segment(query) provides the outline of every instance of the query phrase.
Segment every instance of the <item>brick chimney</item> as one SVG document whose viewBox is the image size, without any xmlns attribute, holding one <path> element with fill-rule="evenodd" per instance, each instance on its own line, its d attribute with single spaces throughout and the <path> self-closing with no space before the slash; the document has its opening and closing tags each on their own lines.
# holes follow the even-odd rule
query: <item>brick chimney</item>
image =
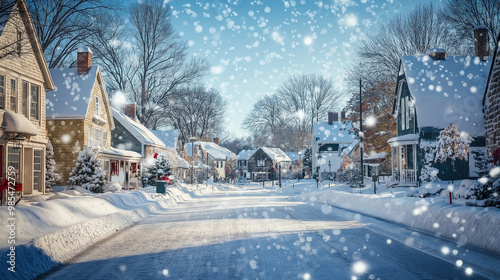
<svg viewBox="0 0 500 280">
<path fill-rule="evenodd" d="M 345 121 L 346 119 L 346 113 L 343 109 L 341 112 L 341 121 Z"/>
<path fill-rule="evenodd" d="M 217 138 L 213 138 L 213 142 L 218 145 L 220 145 L 218 136 Z"/>
<path fill-rule="evenodd" d="M 92 62 L 92 52 L 89 48 L 85 47 L 83 47 L 78 49 L 77 54 L 77 74 L 80 75 L 86 75 L 89 71 L 90 66 L 91 68 Z"/>
<path fill-rule="evenodd" d="M 338 120 L 338 113 L 336 112 L 328 112 L 328 124 L 331 125 L 334 123 L 332 122 L 337 122 Z"/>
<path fill-rule="evenodd" d="M 487 27 L 483 26 L 479 26 L 474 29 L 475 51 L 475 55 L 479 57 L 481 61 L 486 61 L 488 58 L 488 42 L 489 40 L 488 31 Z"/>
<path fill-rule="evenodd" d="M 136 103 L 131 103 L 133 104 L 126 104 L 124 110 L 125 115 L 126 115 L 131 118 L 135 121 L 137 121 L 137 108 Z"/>
<path fill-rule="evenodd" d="M 434 60 L 446 60 L 447 53 L 445 49 L 438 48 L 428 49 L 427 54 Z"/>
</svg>

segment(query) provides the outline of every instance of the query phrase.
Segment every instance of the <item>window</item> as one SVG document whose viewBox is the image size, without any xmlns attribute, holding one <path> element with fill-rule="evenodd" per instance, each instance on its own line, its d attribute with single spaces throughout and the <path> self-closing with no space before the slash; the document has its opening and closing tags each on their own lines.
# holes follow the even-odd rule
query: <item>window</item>
<svg viewBox="0 0 500 280">
<path fill-rule="evenodd" d="M 15 79 L 11 79 L 11 85 L 10 104 L 10 110 L 17 113 L 17 80 Z"/>
<path fill-rule="evenodd" d="M 409 101 L 409 97 L 407 97 L 409 96 L 405 97 L 406 103 L 405 101 L 406 105 L 406 112 L 405 110 L 406 116 L 406 128 L 409 129 L 410 117 L 410 108 L 411 106 Z"/>
<path fill-rule="evenodd" d="M 22 33 L 21 31 L 17 31 L 17 52 L 18 56 L 21 56 L 22 52 Z"/>
<path fill-rule="evenodd" d="M 28 118 L 28 95 L 29 83 L 27 82 L 23 82 L 22 93 L 22 112 L 25 117 Z"/>
<path fill-rule="evenodd" d="M 39 107 L 40 101 L 39 103 L 40 93 L 40 87 L 36 85 L 31 85 L 30 112 L 30 117 L 33 119 L 38 120 L 40 119 L 39 112 Z"/>
<path fill-rule="evenodd" d="M 11 146 L 9 146 L 8 149 L 8 161 L 7 166 L 13 166 L 16 171 L 16 175 L 19 174 L 20 162 L 20 149 L 15 148 Z"/>
<path fill-rule="evenodd" d="M 5 109 L 5 76 L 0 75 L 0 109 Z"/>
<path fill-rule="evenodd" d="M 402 130 L 405 130 L 406 128 L 406 122 L 405 118 L 406 114 L 405 112 L 406 106 L 405 100 L 406 102 L 406 98 L 402 98 L 401 111 L 401 120 Z"/>
<path fill-rule="evenodd" d="M 257 160 L 257 166 L 261 167 L 265 166 L 265 160 Z"/>
<path fill-rule="evenodd" d="M 93 142 L 95 147 L 97 148 L 101 146 L 102 144 L 102 137 L 101 130 L 97 128 L 95 128 L 94 131 L 94 137 Z"/>
<path fill-rule="evenodd" d="M 86 144 L 90 147 L 92 147 L 92 126 L 90 125 L 88 125 L 88 144 Z"/>
<path fill-rule="evenodd" d="M 101 105 L 99 97 L 96 96 L 95 99 L 94 116 L 96 116 L 100 117 L 101 115 Z"/>
<path fill-rule="evenodd" d="M 107 149 L 107 130 L 104 130 L 103 133 L 103 146 L 101 146 L 105 149 Z"/>
<path fill-rule="evenodd" d="M 34 150 L 34 160 L 33 173 L 34 171 L 33 178 L 33 189 L 38 191 L 43 192 L 42 185 L 41 177 L 42 171 L 42 150 Z"/>
</svg>

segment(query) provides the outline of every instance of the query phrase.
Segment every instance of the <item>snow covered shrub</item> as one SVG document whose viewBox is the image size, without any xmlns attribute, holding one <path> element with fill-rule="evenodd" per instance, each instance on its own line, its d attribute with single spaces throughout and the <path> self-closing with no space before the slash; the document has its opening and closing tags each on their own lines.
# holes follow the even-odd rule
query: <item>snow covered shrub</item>
<svg viewBox="0 0 500 280">
<path fill-rule="evenodd" d="M 467 205 L 476 206 L 495 207 L 500 208 L 500 167 L 497 166 L 492 168 L 487 176 L 482 177 L 476 183 L 471 186 L 471 195 L 470 199 L 475 201 L 468 202 Z"/>
<path fill-rule="evenodd" d="M 469 199 L 473 196 L 472 187 L 475 183 L 473 180 L 463 180 L 458 190 L 452 192 L 454 199 Z"/>
<path fill-rule="evenodd" d="M 342 183 L 344 183 L 352 187 L 360 186 L 359 185 L 362 177 L 361 176 L 361 172 L 359 168 L 357 167 L 353 167 L 355 168 L 345 170 L 342 172 L 337 173 L 336 180 Z"/>
<path fill-rule="evenodd" d="M 122 190 L 122 186 L 118 183 L 116 182 L 112 182 L 114 183 L 107 184 L 104 188 L 104 192 L 114 192 Z"/>
<path fill-rule="evenodd" d="M 436 150 L 436 143 L 432 142 L 422 141 L 420 147 L 423 153 L 423 164 L 420 179 L 422 183 L 427 182 L 437 182 L 438 180 L 437 174 L 440 173 L 438 169 L 433 167 Z"/>
<path fill-rule="evenodd" d="M 482 177 L 488 174 L 489 169 L 490 165 L 489 163 L 493 161 L 493 160 L 487 157 L 486 152 L 485 150 L 471 150 L 471 154 L 473 155 L 474 161 L 475 159 L 474 165 L 477 171 L 479 177 Z"/>
<path fill-rule="evenodd" d="M 101 162 L 97 157 L 95 152 L 88 147 L 85 147 L 79 154 L 78 158 L 74 161 L 76 165 L 71 172 L 69 180 L 70 185 L 74 188 L 80 186 L 85 189 L 89 190 L 95 193 L 101 193 L 104 191 L 103 187 L 107 182 L 105 174 Z"/>
<path fill-rule="evenodd" d="M 153 165 L 147 169 L 144 176 L 145 176 L 147 180 L 147 184 L 150 185 L 155 186 L 156 184 L 156 180 L 160 180 L 164 177 L 168 177 L 169 175 L 173 174 L 173 171 L 167 159 L 162 155 L 158 155 Z"/>
<path fill-rule="evenodd" d="M 50 190 L 60 178 L 59 174 L 55 172 L 55 162 L 53 158 L 54 154 L 53 147 L 50 141 L 51 140 L 49 140 L 46 146 L 45 168 L 46 170 L 45 180 L 46 190 Z"/>
</svg>

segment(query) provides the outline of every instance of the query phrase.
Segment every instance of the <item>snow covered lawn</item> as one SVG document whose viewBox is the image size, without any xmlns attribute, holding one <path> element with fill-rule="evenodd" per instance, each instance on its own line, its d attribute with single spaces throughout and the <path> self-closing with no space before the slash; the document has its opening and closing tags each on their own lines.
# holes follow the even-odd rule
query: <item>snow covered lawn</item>
<svg viewBox="0 0 500 280">
<path fill-rule="evenodd" d="M 454 240 L 458 246 L 467 245 L 475 246 L 495 253 L 500 255 L 500 209 L 464 206 L 465 200 L 454 200 L 450 206 L 446 190 L 443 196 L 438 195 L 433 197 L 423 198 L 408 197 L 406 195 L 416 191 L 409 188 L 401 188 L 393 189 L 379 186 L 378 195 L 373 195 L 373 187 L 364 188 L 361 195 L 359 190 L 331 182 L 329 188 L 327 183 L 323 182 L 323 189 L 316 189 L 316 182 L 310 181 L 298 182 L 287 182 L 285 188 L 278 191 L 286 193 L 294 190 L 304 201 L 323 203 L 368 215 L 374 217 L 401 224 L 440 236 Z M 433 192 L 439 188 L 435 183 L 427 188 Z M 420 187 L 420 191 L 427 192 L 426 188 Z"/>
<path fill-rule="evenodd" d="M 0 273 L 0 279 L 10 279 L 14 275 L 19 279 L 28 279 L 47 271 L 61 262 L 65 262 L 94 244 L 118 231 L 131 225 L 180 201 L 191 199 L 191 195 L 200 195 L 204 193 L 227 188 L 220 185 L 213 188 L 200 185 L 192 186 L 183 184 L 176 187 L 169 187 L 165 195 L 155 193 L 155 188 L 146 188 L 139 191 L 123 191 L 114 193 L 92 194 L 84 191 L 68 190 L 43 196 L 37 196 L 27 197 L 15 207 L 14 216 L 10 216 L 7 208 L 3 207 L 4 211 L 0 211 L 0 222 L 5 225 L 12 221 L 8 219 L 15 217 L 15 244 L 9 244 L 7 238 L 10 233 L 9 227 L 5 226 L 0 227 L 0 236 L 6 237 L 0 240 L 1 262 L 5 264 L 8 260 L 11 245 L 15 245 L 15 261 L 16 271 L 15 275 L 3 268 Z"/>
</svg>

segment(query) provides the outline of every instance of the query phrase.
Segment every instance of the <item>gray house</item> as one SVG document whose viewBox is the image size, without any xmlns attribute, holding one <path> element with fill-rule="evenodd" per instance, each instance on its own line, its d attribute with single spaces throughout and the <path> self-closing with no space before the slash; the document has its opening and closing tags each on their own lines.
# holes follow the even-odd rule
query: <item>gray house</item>
<svg viewBox="0 0 500 280">
<path fill-rule="evenodd" d="M 393 108 L 393 114 L 397 119 L 397 137 L 387 140 L 391 147 L 392 159 L 392 172 L 395 179 L 402 185 L 418 185 L 420 176 L 426 163 L 430 163 L 438 172 L 437 177 L 442 180 L 450 180 L 454 172 L 453 179 L 462 179 L 477 176 L 473 160 L 455 161 L 455 169 L 452 173 L 452 161 L 448 160 L 441 164 L 433 162 L 434 151 L 440 131 L 452 123 L 456 124 L 459 130 L 469 133 L 474 139 L 471 145 L 471 151 L 485 149 L 485 129 L 482 111 L 482 100 L 488 75 L 491 60 L 484 56 L 447 56 L 446 51 L 442 49 L 430 49 L 426 55 L 405 56 L 401 58 Z"/>
</svg>

